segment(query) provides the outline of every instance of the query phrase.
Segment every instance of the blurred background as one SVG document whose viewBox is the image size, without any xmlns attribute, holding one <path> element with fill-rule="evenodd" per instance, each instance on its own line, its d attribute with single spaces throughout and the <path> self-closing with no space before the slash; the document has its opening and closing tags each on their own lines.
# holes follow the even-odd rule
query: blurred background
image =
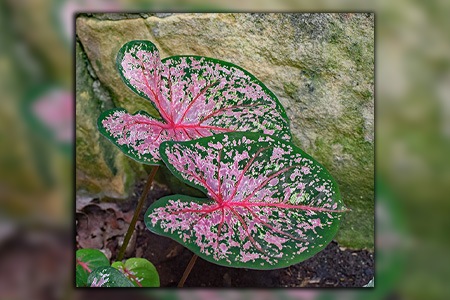
<svg viewBox="0 0 450 300">
<path fill-rule="evenodd" d="M 139 293 L 138 297 L 144 299 L 368 299 L 448 299 L 450 295 L 449 278 L 450 273 L 449 240 L 447 232 L 449 225 L 450 159 L 450 36 L 449 1 L 443 1 L 337 1 L 315 1 L 314 5 L 291 1 L 214 1 L 206 3 L 199 1 L 77 1 L 8 0 L 0 2 L 0 146 L 0 299 L 75 299 L 93 295 L 86 290 L 73 292 L 73 271 L 74 151 L 73 144 L 74 122 L 74 12 L 95 11 L 247 11 L 374 11 L 376 27 L 375 68 L 376 127 L 375 140 L 376 199 L 375 246 L 376 268 L 375 289 L 335 291 L 318 290 L 234 291 L 148 291 Z M 124 294 L 114 291 L 116 298 Z"/>
</svg>

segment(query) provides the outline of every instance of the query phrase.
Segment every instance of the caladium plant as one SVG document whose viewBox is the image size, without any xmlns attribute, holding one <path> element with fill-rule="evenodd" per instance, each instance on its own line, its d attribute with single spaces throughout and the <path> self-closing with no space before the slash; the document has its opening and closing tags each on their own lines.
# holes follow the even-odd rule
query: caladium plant
<svg viewBox="0 0 450 300">
<path fill-rule="evenodd" d="M 209 198 L 204 199 L 178 195 L 167 196 L 157 201 L 150 206 L 145 215 L 145 224 L 152 232 L 169 237 L 181 243 L 198 255 L 208 261 L 225 266 L 261 269 L 271 269 L 285 267 L 307 259 L 325 247 L 331 240 L 337 231 L 340 220 L 345 209 L 337 185 L 329 173 L 318 162 L 291 143 L 271 136 L 254 133 L 226 133 L 192 141 L 180 142 L 170 141 L 162 143 L 160 147 L 161 158 L 175 176 L 181 180 L 205 192 Z"/>
<path fill-rule="evenodd" d="M 161 60 L 156 46 L 148 41 L 130 41 L 120 49 L 116 62 L 121 76 L 126 85 L 137 94 L 151 101 L 159 113 L 159 119 L 142 110 L 131 114 L 121 107 L 106 111 L 97 119 L 100 132 L 130 157 L 142 163 L 157 165 L 165 164 L 177 178 L 207 194 L 209 198 L 199 198 L 177 195 L 165 197 L 152 204 L 145 215 L 145 223 L 150 230 L 178 241 L 204 259 L 224 266 L 269 269 L 285 267 L 301 261 L 317 253 L 329 243 L 336 232 L 344 209 L 337 186 L 329 173 L 317 162 L 290 142 L 289 121 L 283 108 L 273 93 L 251 74 L 236 65 L 211 58 L 196 56 L 173 56 Z M 155 167 L 149 177 L 118 256 L 121 260 L 152 181 L 158 167 Z"/>
<path fill-rule="evenodd" d="M 98 127 L 101 133 L 116 145 L 128 156 L 140 162 L 148 164 L 161 164 L 159 150 L 159 145 L 166 140 L 185 141 L 227 132 L 240 131 L 258 132 L 273 135 L 290 141 L 289 122 L 284 109 L 275 96 L 266 86 L 247 71 L 231 63 L 211 58 L 196 56 L 173 56 L 161 60 L 156 46 L 148 41 L 131 41 L 122 46 L 118 54 L 116 62 L 120 74 L 126 85 L 139 95 L 151 101 L 159 113 L 161 118 L 155 118 L 143 110 L 132 114 L 120 107 L 103 112 L 98 120 Z"/>
</svg>

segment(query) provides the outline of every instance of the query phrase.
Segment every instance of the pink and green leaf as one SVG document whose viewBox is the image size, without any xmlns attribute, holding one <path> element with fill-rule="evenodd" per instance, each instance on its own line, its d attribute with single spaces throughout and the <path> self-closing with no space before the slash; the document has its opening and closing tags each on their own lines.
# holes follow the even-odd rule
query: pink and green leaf
<svg viewBox="0 0 450 300">
<path fill-rule="evenodd" d="M 271 269 L 285 267 L 307 259 L 325 247 L 336 233 L 345 208 L 340 196 L 337 185 L 329 173 L 316 161 L 293 144 L 271 136 L 254 133 L 227 133 L 193 141 L 181 142 L 170 141 L 161 144 L 160 151 L 162 159 L 175 176 L 187 183 L 203 191 L 208 195 L 208 199 L 203 199 L 177 195 L 165 197 L 152 204 L 145 216 L 146 226 L 155 233 L 169 237 L 181 243 L 204 259 L 225 266 L 261 269 Z"/>
<path fill-rule="evenodd" d="M 83 287 L 87 286 L 87 279 L 90 273 L 96 268 L 105 266 L 109 266 L 109 261 L 107 257 L 99 250 L 95 249 L 80 249 L 76 251 L 76 287 Z"/>
<path fill-rule="evenodd" d="M 289 122 L 284 109 L 276 97 L 266 86 L 247 71 L 231 63 L 201 56 L 174 56 L 160 60 L 157 48 L 150 41 L 131 41 L 121 48 L 117 57 L 117 65 L 122 78 L 126 85 L 139 95 L 151 101 L 160 114 L 161 119 L 154 118 L 142 111 L 131 114 L 119 108 L 104 112 L 98 120 L 98 126 L 102 134 L 112 141 L 127 155 L 141 162 L 155 164 L 160 161 L 158 148 L 161 143 L 168 140 L 187 141 L 222 133 L 238 131 L 257 132 L 273 135 L 289 141 L 291 137 L 289 129 Z"/>
</svg>

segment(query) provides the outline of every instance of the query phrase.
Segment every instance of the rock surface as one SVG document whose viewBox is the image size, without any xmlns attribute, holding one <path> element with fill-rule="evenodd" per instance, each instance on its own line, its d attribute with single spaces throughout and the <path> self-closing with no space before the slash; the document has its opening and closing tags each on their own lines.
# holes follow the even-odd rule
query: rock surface
<svg viewBox="0 0 450 300">
<path fill-rule="evenodd" d="M 116 16 L 109 14 L 80 15 L 76 21 L 77 36 L 93 69 L 93 74 L 105 89 L 104 93 L 111 98 L 114 106 L 123 107 L 132 112 L 141 109 L 156 113 L 149 103 L 129 90 L 121 80 L 115 66 L 115 58 L 120 47 L 128 41 L 139 39 L 150 40 L 158 47 L 162 58 L 173 55 L 201 55 L 232 62 L 251 72 L 275 93 L 284 106 L 291 121 L 291 129 L 295 137 L 295 143 L 314 157 L 326 167 L 338 182 L 344 202 L 352 211 L 347 214 L 336 239 L 343 245 L 355 248 L 373 248 L 374 240 L 374 14 L 203 14 L 143 14 Z M 125 195 L 125 181 L 114 185 L 111 179 L 124 174 L 107 179 L 110 168 L 101 173 L 107 185 L 97 184 L 99 190 L 106 192 L 113 187 L 114 193 Z M 83 148 L 87 152 L 81 161 L 89 157 L 95 161 L 98 142 L 98 133 L 89 133 L 91 140 L 86 140 L 91 146 Z M 85 100 L 82 110 L 92 117 L 100 112 L 98 105 Z M 111 158 L 126 164 L 115 151 Z M 83 140 L 77 129 L 77 151 L 79 137 Z M 84 184 L 92 180 L 100 180 L 91 176 Z M 96 129 L 92 127 L 84 130 Z"/>
<path fill-rule="evenodd" d="M 129 189 L 134 184 L 134 180 L 141 167 L 136 163 L 130 160 L 111 144 L 100 137 L 96 124 L 98 116 L 104 109 L 111 108 L 107 101 L 94 92 L 98 85 L 89 74 L 83 52 L 78 42 L 76 45 L 76 188 L 78 197 L 98 197 L 127 198 L 129 195 Z"/>
</svg>

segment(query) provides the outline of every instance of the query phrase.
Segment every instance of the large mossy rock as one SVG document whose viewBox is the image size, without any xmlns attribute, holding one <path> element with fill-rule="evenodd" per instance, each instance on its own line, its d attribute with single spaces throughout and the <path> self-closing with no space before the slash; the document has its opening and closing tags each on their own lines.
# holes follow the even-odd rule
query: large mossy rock
<svg viewBox="0 0 450 300">
<path fill-rule="evenodd" d="M 135 181 L 136 174 L 142 173 L 142 167 L 136 163 L 130 160 L 124 155 L 113 145 L 104 139 L 97 130 L 97 119 L 102 110 L 109 108 L 110 104 L 106 101 L 99 100 L 99 95 L 94 92 L 95 82 L 88 72 L 88 64 L 81 49 L 79 42 L 76 45 L 76 187 L 77 195 L 83 197 L 89 197 L 128 198 L 130 190 Z"/>
<path fill-rule="evenodd" d="M 132 112 L 142 109 L 155 113 L 150 103 L 131 92 L 120 79 L 115 64 L 115 58 L 120 47 L 128 41 L 137 39 L 150 40 L 158 47 L 162 58 L 173 55 L 202 55 L 232 62 L 248 70 L 268 86 L 278 97 L 284 106 L 291 121 L 291 129 L 295 137 L 295 143 L 322 163 L 338 181 L 344 202 L 352 211 L 347 214 L 337 237 L 341 245 L 356 248 L 373 248 L 374 242 L 374 41 L 374 14 L 158 14 L 154 15 L 138 14 L 95 14 L 78 16 L 76 21 L 77 35 L 96 75 L 111 97 L 114 106 L 123 107 Z"/>
</svg>

